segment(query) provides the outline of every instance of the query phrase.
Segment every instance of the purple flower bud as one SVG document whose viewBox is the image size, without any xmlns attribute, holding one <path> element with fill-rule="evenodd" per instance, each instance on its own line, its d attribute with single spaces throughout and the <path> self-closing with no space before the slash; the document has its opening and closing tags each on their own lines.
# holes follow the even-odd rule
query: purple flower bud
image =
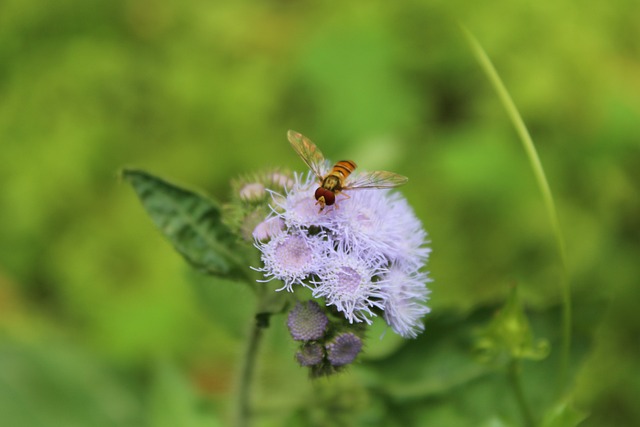
<svg viewBox="0 0 640 427">
<path fill-rule="evenodd" d="M 324 356 L 324 351 L 322 346 L 316 343 L 310 343 L 304 345 L 299 352 L 296 353 L 296 358 L 298 362 L 301 366 L 310 366 L 317 365 L 321 363 Z"/>
<path fill-rule="evenodd" d="M 265 220 L 259 223 L 254 229 L 252 235 L 256 240 L 261 241 L 265 241 L 281 233 L 284 229 L 284 224 L 282 220 L 278 217 L 273 217 Z"/>
<path fill-rule="evenodd" d="M 292 336 L 295 340 L 308 341 L 320 339 L 324 334 L 327 328 L 329 321 L 327 317 L 318 304 L 314 301 L 309 301 L 302 303 L 298 302 L 289 314 L 287 325 Z"/>
<path fill-rule="evenodd" d="M 256 182 L 254 183 L 250 183 L 243 186 L 239 191 L 239 195 L 242 200 L 247 201 L 256 201 L 264 198 L 266 194 L 265 186 L 261 183 Z"/>
<path fill-rule="evenodd" d="M 269 176 L 272 183 L 285 189 L 287 189 L 291 188 L 294 184 L 294 180 L 287 174 L 279 173 L 280 172 L 275 172 Z"/>
<path fill-rule="evenodd" d="M 357 336 L 351 333 L 344 333 L 339 335 L 326 345 L 327 352 L 329 360 L 333 366 L 341 366 L 349 364 L 353 362 L 361 350 L 363 344 L 361 339 Z"/>
</svg>

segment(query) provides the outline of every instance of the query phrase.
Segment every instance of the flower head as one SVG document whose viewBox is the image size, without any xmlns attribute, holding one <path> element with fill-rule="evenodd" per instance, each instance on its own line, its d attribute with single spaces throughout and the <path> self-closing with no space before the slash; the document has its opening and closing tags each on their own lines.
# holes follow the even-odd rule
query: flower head
<svg viewBox="0 0 640 427">
<path fill-rule="evenodd" d="M 296 354 L 296 358 L 298 362 L 301 366 L 311 366 L 319 364 L 322 362 L 324 355 L 324 351 L 323 347 L 319 344 L 315 343 L 309 343 L 302 346 L 300 350 Z"/>
<path fill-rule="evenodd" d="M 318 271 L 325 259 L 328 248 L 327 242 L 319 235 L 310 236 L 299 230 L 292 230 L 292 232 L 279 234 L 266 243 L 255 243 L 262 253 L 263 268 L 257 270 L 263 272 L 267 280 L 278 279 L 284 282 L 284 289 L 291 291 L 294 284 L 304 284 L 303 280 Z"/>
<path fill-rule="evenodd" d="M 281 218 L 277 217 L 271 217 L 259 223 L 253 230 L 252 235 L 256 240 L 261 241 L 265 241 L 281 233 L 284 229 L 284 224 Z"/>
<path fill-rule="evenodd" d="M 254 201 L 259 200 L 263 198 L 266 192 L 266 189 L 263 183 L 257 182 L 249 183 L 244 185 L 239 191 L 239 196 L 241 200 L 248 201 Z"/>
<path fill-rule="evenodd" d="M 360 352 L 363 344 L 361 339 L 353 333 L 343 333 L 335 338 L 325 346 L 327 351 L 327 357 L 332 366 L 343 366 L 352 363 Z"/>
<path fill-rule="evenodd" d="M 374 315 L 371 309 L 375 307 L 382 308 L 382 295 L 376 276 L 384 271 L 383 260 L 374 256 L 365 257 L 357 253 L 349 253 L 339 248 L 331 253 L 331 256 L 317 273 L 317 279 L 312 282 L 315 286 L 313 290 L 313 296 L 317 298 L 325 297 L 327 305 L 335 306 L 338 311 L 343 313 L 345 317 L 350 323 L 364 321 L 371 324 L 370 318 Z"/>
<path fill-rule="evenodd" d="M 298 302 L 294 308 L 289 313 L 287 325 L 292 336 L 295 340 L 306 341 L 316 340 L 322 338 L 327 328 L 329 321 L 327 317 L 318 304 L 314 301 L 308 301 L 304 303 Z"/>
<path fill-rule="evenodd" d="M 423 265 L 428 255 L 430 249 L 424 246 L 426 242 L 426 232 L 405 199 L 398 193 L 391 192 L 387 190 L 354 191 L 350 198 L 343 201 L 335 213 L 334 223 L 336 230 L 342 237 L 341 241 L 343 245 L 357 247 L 374 251 L 382 255 L 390 262 L 398 262 L 411 267 L 419 267 Z"/>
<path fill-rule="evenodd" d="M 381 280 L 381 290 L 385 294 L 384 317 L 386 321 L 396 333 L 406 338 L 415 338 L 424 328 L 421 318 L 430 311 L 425 304 L 429 292 L 425 285 L 428 280 L 426 274 L 418 272 L 408 273 L 393 265 Z"/>
</svg>

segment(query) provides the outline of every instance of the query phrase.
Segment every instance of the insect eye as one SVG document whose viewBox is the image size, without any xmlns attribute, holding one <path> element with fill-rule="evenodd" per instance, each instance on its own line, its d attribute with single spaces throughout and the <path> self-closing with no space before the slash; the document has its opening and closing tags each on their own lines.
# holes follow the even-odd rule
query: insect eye
<svg viewBox="0 0 640 427">
<path fill-rule="evenodd" d="M 333 205 L 335 202 L 335 193 L 331 192 L 332 191 L 325 190 L 325 195 L 324 193 L 325 200 L 325 204 L 328 205 Z"/>
<path fill-rule="evenodd" d="M 335 193 L 322 187 L 320 187 L 316 190 L 315 195 L 315 199 L 318 200 L 323 197 L 324 203 L 324 204 L 329 205 L 333 205 L 335 202 Z"/>
</svg>

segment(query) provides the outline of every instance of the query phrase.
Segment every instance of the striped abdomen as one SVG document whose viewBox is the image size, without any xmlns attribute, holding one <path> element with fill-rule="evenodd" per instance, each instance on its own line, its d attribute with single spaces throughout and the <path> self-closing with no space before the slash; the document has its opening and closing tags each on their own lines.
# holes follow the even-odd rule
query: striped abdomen
<svg viewBox="0 0 640 427">
<path fill-rule="evenodd" d="M 357 167 L 356 163 L 350 160 L 343 160 L 336 163 L 333 167 L 329 174 L 325 177 L 322 183 L 322 187 L 328 190 L 332 191 L 337 192 L 341 191 L 344 186 L 344 183 L 346 179 Z"/>
</svg>

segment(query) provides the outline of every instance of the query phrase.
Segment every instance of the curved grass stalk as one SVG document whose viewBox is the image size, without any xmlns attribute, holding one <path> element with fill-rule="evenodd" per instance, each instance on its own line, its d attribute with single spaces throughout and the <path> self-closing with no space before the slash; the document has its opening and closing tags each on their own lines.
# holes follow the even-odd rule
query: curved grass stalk
<svg viewBox="0 0 640 427">
<path fill-rule="evenodd" d="M 562 313 L 562 339 L 561 360 L 559 381 L 560 391 L 564 388 L 567 377 L 567 372 L 569 363 L 571 343 L 571 292 L 569 283 L 565 244 L 558 218 L 554 201 L 543 167 L 531 137 L 513 101 L 488 56 L 478 41 L 466 27 L 459 25 L 465 35 L 473 53 L 496 92 L 506 111 L 521 141 L 528 158 L 544 202 L 545 207 L 552 227 L 562 268 L 562 276 L 560 282 L 563 306 Z"/>
</svg>

